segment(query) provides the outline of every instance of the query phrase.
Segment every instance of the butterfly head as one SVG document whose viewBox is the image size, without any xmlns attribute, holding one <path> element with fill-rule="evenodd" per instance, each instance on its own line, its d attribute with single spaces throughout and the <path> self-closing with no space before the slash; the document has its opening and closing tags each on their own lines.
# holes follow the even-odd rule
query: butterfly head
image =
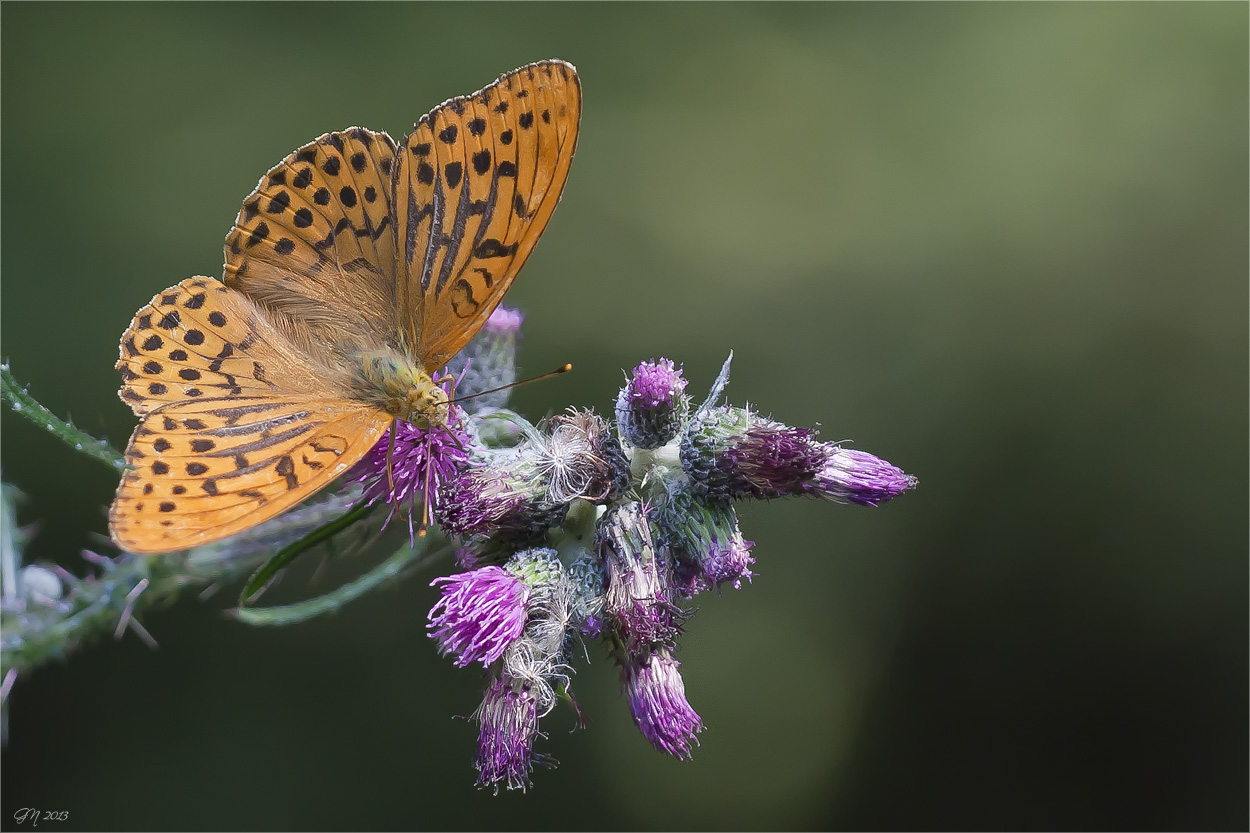
<svg viewBox="0 0 1250 833">
<path fill-rule="evenodd" d="M 384 411 L 418 428 L 434 426 L 445 427 L 449 419 L 449 395 L 421 365 L 394 351 L 384 350 L 359 353 L 360 375 L 358 381 L 362 398 Z"/>
<path fill-rule="evenodd" d="M 431 381 L 425 387 L 410 387 L 405 405 L 406 414 L 395 414 L 419 429 L 432 426 L 446 427 L 449 420 L 449 397 L 442 387 Z"/>
</svg>

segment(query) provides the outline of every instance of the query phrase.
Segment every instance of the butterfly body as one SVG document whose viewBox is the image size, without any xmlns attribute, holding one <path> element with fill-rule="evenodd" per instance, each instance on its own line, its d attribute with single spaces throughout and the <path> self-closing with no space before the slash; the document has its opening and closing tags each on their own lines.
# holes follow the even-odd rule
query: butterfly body
<svg viewBox="0 0 1250 833">
<path fill-rule="evenodd" d="M 572 65 L 554 59 L 520 67 L 470 96 L 450 99 L 421 118 L 403 140 L 359 127 L 324 135 L 293 152 L 264 176 L 246 199 L 226 240 L 224 279 L 192 277 L 160 293 L 136 313 L 120 344 L 121 397 L 141 419 L 126 450 L 128 466 L 110 511 L 110 533 L 121 548 L 136 552 L 168 552 L 221 539 L 255 526 L 316 493 L 365 455 L 398 418 L 420 427 L 447 425 L 449 400 L 433 376 L 481 327 L 502 298 L 543 231 L 561 195 L 576 145 L 581 109 L 580 82 Z"/>
<path fill-rule="evenodd" d="M 395 350 L 382 349 L 359 353 L 360 371 L 360 398 L 375 405 L 378 409 L 419 428 L 434 426 L 446 426 L 449 416 L 449 396 L 419 363 Z"/>
</svg>

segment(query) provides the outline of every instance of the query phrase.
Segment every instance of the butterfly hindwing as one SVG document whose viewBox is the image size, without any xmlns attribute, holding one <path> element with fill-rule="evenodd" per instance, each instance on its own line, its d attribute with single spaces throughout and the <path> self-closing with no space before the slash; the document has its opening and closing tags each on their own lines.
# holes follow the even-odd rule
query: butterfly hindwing
<svg viewBox="0 0 1250 833">
<path fill-rule="evenodd" d="M 211 277 L 190 278 L 158 294 L 136 314 L 121 340 L 116 368 L 124 379 L 119 395 L 140 416 L 168 403 L 206 399 L 231 399 L 243 396 L 269 395 L 286 384 L 298 382 L 303 390 L 326 391 L 315 375 L 311 380 L 305 366 L 308 358 L 297 352 L 261 311 L 246 298 Z"/>
<path fill-rule="evenodd" d="M 564 187 L 576 145 L 581 106 L 580 83 L 573 67 L 561 60 L 538 62 L 506 74 L 494 84 L 469 96 L 451 99 L 421 118 L 403 143 L 395 170 L 394 203 L 399 246 L 395 293 L 399 327 L 427 369 L 437 369 L 462 348 L 494 310 L 544 230 Z"/>
<path fill-rule="evenodd" d="M 338 345 L 345 337 L 357 347 L 376 348 L 393 337 L 393 282 L 396 240 L 391 205 L 391 193 L 396 144 L 387 134 L 358 127 L 325 135 L 293 152 L 262 178 L 253 192 L 246 198 L 225 244 L 225 283 L 281 317 L 287 316 L 322 345 Z"/>
<path fill-rule="evenodd" d="M 346 401 L 286 396 L 244 396 L 231 401 L 188 401 L 172 403 L 147 414 L 132 436 L 126 453 L 131 469 L 124 474 L 110 512 L 110 530 L 115 541 L 127 551 L 155 553 L 205 544 L 248 529 L 312 496 L 364 456 L 384 433 L 393 419 L 387 414 Z"/>
</svg>

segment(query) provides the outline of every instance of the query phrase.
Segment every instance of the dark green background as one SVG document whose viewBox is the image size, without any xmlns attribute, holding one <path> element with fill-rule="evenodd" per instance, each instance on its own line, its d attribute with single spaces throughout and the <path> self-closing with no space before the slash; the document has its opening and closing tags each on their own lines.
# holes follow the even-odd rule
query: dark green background
<svg viewBox="0 0 1250 833">
<path fill-rule="evenodd" d="M 145 619 L 162 648 L 108 641 L 22 679 L 14 693 L 3 775 L 5 825 L 19 806 L 70 810 L 70 828 L 1242 828 L 1247 824 L 1247 5 L 1241 4 L 54 5 L 6 3 L 2 9 L 3 353 L 46 405 L 122 442 L 134 420 L 115 396 L 117 336 L 149 296 L 191 274 L 220 275 L 221 242 L 242 198 L 273 162 L 324 131 L 360 124 L 401 135 L 425 109 L 531 60 L 558 55 L 577 64 L 586 90 L 582 138 L 563 204 L 508 300 L 526 311 L 524 370 L 575 362 L 575 375 L 518 391 L 514 403 L 532 417 L 576 403 L 608 411 L 624 368 L 659 354 L 680 361 L 701 393 L 731 347 L 737 356 L 729 398 L 880 454 L 919 476 L 921 488 L 879 511 L 797 500 L 748 506 L 741 515 L 760 575 L 747 590 L 703 597 L 681 652 L 688 696 L 709 726 L 693 763 L 657 755 L 632 728 L 611 664 L 598 655 L 574 680 L 591 727 L 575 734 L 566 708 L 544 722 L 560 765 L 526 795 L 474 791 L 471 724 L 481 680 L 439 659 L 422 626 L 435 592 L 416 579 L 300 628 L 255 631 L 221 617 L 229 592 L 202 604 L 192 597 Z M 78 568 L 115 485 L 109 472 L 5 414 L 3 474 L 32 497 L 23 518 L 44 524 L 31 553 Z"/>
</svg>

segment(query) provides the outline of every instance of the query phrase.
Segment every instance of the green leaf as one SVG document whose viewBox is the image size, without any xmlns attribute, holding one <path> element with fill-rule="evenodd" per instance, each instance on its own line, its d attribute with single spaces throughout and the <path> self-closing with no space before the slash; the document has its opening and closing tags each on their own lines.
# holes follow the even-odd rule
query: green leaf
<svg viewBox="0 0 1250 833">
<path fill-rule="evenodd" d="M 26 392 L 13 376 L 7 362 L 0 365 L 1 390 L 3 401 L 8 404 L 13 412 L 21 414 L 34 423 L 44 428 L 77 451 L 81 452 L 108 465 L 118 472 L 126 466 L 123 455 L 106 442 L 84 432 L 68 421 L 61 420 Z"/>
<path fill-rule="evenodd" d="M 259 608 L 236 608 L 228 612 L 235 618 L 247 624 L 258 626 L 282 626 L 300 623 L 325 613 L 336 611 L 343 606 L 395 577 L 424 554 L 430 538 L 421 539 L 415 547 L 405 546 L 362 576 L 324 595 L 291 605 Z M 450 551 L 450 547 L 444 547 L 435 552 L 431 558 Z"/>
<path fill-rule="evenodd" d="M 253 573 L 240 594 L 238 605 L 243 607 L 255 600 L 278 572 L 294 561 L 297 557 L 313 547 L 331 538 L 371 514 L 376 505 L 363 500 L 350 510 L 283 548 Z"/>
</svg>

